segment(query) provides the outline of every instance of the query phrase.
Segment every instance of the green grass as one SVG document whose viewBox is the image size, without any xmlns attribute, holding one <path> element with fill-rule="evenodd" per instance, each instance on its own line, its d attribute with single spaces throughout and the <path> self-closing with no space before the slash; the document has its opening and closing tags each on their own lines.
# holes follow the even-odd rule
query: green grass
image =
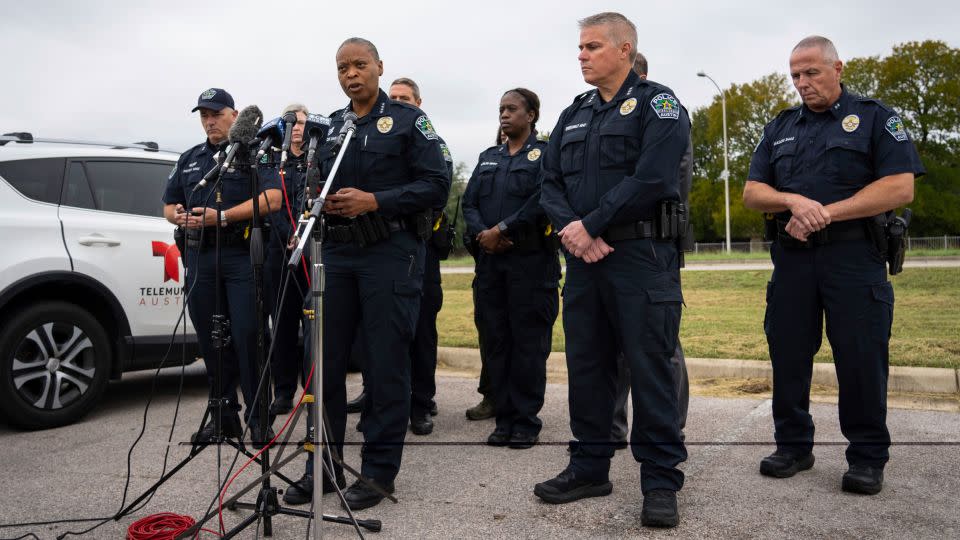
<svg viewBox="0 0 960 540">
<path fill-rule="evenodd" d="M 684 255 L 687 262 L 726 262 L 769 261 L 769 253 L 765 251 L 759 251 L 751 253 L 734 251 L 731 255 L 721 252 L 697 253 L 688 253 Z M 907 258 L 916 257 L 955 257 L 960 256 L 960 249 L 914 249 L 907 252 Z M 461 256 L 453 254 L 450 259 L 440 262 L 443 267 L 472 267 L 475 263 L 469 255 Z"/>
<path fill-rule="evenodd" d="M 683 278 L 686 307 L 683 312 L 681 338 L 686 354 L 692 357 L 768 360 L 768 351 L 762 325 L 765 307 L 765 287 L 770 275 L 770 270 L 756 271 L 710 271 L 684 272 Z M 890 346 L 891 365 L 924 366 L 960 368 L 960 268 L 914 268 L 892 278 L 896 299 L 893 333 Z M 438 320 L 441 346 L 478 347 L 474 322 L 470 274 L 445 274 L 443 278 L 444 304 Z M 554 327 L 553 349 L 557 351 L 564 351 L 562 327 L 559 318 Z M 829 363 L 832 359 L 828 341 L 824 335 L 823 345 L 815 360 Z"/>
</svg>

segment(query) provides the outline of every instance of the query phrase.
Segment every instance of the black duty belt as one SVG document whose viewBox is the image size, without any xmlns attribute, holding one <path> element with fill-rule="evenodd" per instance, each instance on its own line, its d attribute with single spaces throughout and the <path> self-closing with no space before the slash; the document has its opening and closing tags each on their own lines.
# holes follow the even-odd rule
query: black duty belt
<svg viewBox="0 0 960 540">
<path fill-rule="evenodd" d="M 214 248 L 216 244 L 217 234 L 217 230 L 215 226 L 204 227 L 202 234 L 200 229 L 191 229 L 186 232 L 186 246 L 191 249 L 198 249 L 205 250 Z M 221 248 L 226 248 L 237 247 L 248 248 L 248 240 L 246 237 L 247 224 L 243 224 L 229 225 L 220 229 L 220 244 Z"/>
<path fill-rule="evenodd" d="M 628 240 L 652 238 L 656 237 L 656 229 L 653 221 L 636 221 L 638 222 L 616 225 L 611 225 L 601 236 L 607 243 Z"/>
<path fill-rule="evenodd" d="M 801 241 L 789 235 L 785 230 L 787 222 L 777 219 L 777 242 L 784 247 L 792 249 L 807 249 L 836 242 L 860 240 L 868 237 L 862 220 L 857 220 L 833 223 L 821 230 L 811 233 L 806 241 Z"/>
</svg>

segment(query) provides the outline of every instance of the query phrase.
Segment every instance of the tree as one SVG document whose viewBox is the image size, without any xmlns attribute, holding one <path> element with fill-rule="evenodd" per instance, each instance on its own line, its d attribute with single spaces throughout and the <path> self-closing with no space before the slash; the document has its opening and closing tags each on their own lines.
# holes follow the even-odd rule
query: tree
<svg viewBox="0 0 960 540">
<path fill-rule="evenodd" d="M 750 160 L 764 126 L 782 110 L 796 104 L 796 94 L 783 74 L 773 73 L 749 83 L 731 86 L 726 92 L 727 122 L 729 158 L 731 237 L 756 239 L 763 235 L 762 214 L 743 208 L 742 191 L 749 169 Z M 717 95 L 710 105 L 696 109 L 692 116 L 692 132 L 694 151 L 694 183 L 691 193 L 691 217 L 698 240 L 718 240 L 725 236 L 725 218 L 723 188 L 721 182 L 714 186 L 702 185 L 720 181 L 723 167 L 723 123 L 721 98 Z"/>
<path fill-rule="evenodd" d="M 952 234 L 960 233 L 960 171 L 957 156 L 960 145 L 960 83 L 956 76 L 960 68 L 960 49 L 951 48 L 942 41 L 929 40 L 921 42 L 909 42 L 894 46 L 891 55 L 883 58 L 875 57 L 855 58 L 846 63 L 843 79 L 848 89 L 857 93 L 878 99 L 899 113 L 914 140 L 927 174 L 917 182 L 914 201 L 910 206 L 915 216 L 911 231 L 914 236 Z"/>
</svg>

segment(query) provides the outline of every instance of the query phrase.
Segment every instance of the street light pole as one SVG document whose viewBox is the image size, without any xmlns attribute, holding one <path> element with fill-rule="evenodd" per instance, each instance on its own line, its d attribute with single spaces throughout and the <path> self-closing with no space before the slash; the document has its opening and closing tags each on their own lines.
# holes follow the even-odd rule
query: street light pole
<svg viewBox="0 0 960 540">
<path fill-rule="evenodd" d="M 731 251 L 730 207 L 729 192 L 728 144 L 727 133 L 727 119 L 725 103 L 725 93 L 716 82 L 708 75 L 705 72 L 701 71 L 696 74 L 700 77 L 705 77 L 713 83 L 721 97 L 722 109 L 723 140 L 724 152 L 724 168 L 721 175 L 724 182 L 725 202 L 725 215 L 726 251 L 729 255 Z"/>
</svg>

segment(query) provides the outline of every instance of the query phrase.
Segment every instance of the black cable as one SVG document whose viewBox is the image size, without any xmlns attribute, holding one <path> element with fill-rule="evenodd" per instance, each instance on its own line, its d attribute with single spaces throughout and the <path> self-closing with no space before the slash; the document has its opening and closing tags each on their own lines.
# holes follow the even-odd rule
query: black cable
<svg viewBox="0 0 960 540">
<path fill-rule="evenodd" d="M 99 523 L 82 531 L 67 531 L 57 537 L 60 540 L 70 535 L 83 535 L 89 533 L 112 520 L 119 520 L 119 515 L 125 505 L 132 473 L 132 454 L 144 435 L 150 408 L 156 393 L 159 371 L 164 368 L 176 342 L 177 332 L 184 321 L 189 298 L 194 290 L 199 274 L 199 267 L 200 261 L 198 256 L 197 264 L 198 269 L 193 279 L 193 284 L 187 287 L 187 292 L 181 304 L 181 311 L 174 328 L 167 350 L 164 355 L 154 374 L 150 391 L 144 410 L 141 428 L 137 437 L 128 450 L 127 455 L 127 468 L 121 502 L 117 511 L 113 516 L 106 518 L 99 518 Z M 183 327 L 184 335 L 181 359 L 181 371 L 174 415 L 167 441 L 160 478 L 165 475 L 173 433 L 175 429 L 182 397 L 186 363 L 186 323 Z M 155 490 L 138 506 L 132 509 L 126 514 L 133 514 L 144 508 L 152 500 Z M 214 191 L 210 192 L 204 201 L 204 213 L 209 204 L 209 199 Z M 187 202 L 189 208 L 193 193 L 189 193 Z M 201 229 L 200 238 L 201 246 L 205 229 Z M 66 520 L 62 522 L 72 522 L 81 520 Z M 184 269 L 188 268 L 184 257 Z M 186 254 L 181 255 L 189 256 L 189 247 Z M 87 519 L 83 521 L 95 521 Z"/>
</svg>

